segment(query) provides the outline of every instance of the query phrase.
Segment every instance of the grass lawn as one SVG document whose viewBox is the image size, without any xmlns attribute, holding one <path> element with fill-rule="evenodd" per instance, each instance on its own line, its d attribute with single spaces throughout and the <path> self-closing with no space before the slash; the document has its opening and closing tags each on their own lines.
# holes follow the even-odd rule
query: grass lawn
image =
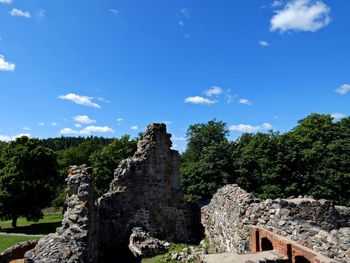
<svg viewBox="0 0 350 263">
<path fill-rule="evenodd" d="M 18 243 L 30 240 L 39 239 L 39 237 L 33 236 L 22 236 L 8 235 L 4 235 L 0 233 L 0 253 L 1 253 L 8 248 Z"/>
<path fill-rule="evenodd" d="M 60 227 L 62 222 L 63 216 L 62 214 L 44 214 L 44 218 L 36 222 L 27 221 L 25 218 L 19 218 L 17 222 L 17 228 L 15 229 L 11 227 L 11 220 L 4 221 L 0 221 L 0 232 L 14 233 L 35 234 L 47 234 L 56 232 L 57 227 Z"/>
</svg>

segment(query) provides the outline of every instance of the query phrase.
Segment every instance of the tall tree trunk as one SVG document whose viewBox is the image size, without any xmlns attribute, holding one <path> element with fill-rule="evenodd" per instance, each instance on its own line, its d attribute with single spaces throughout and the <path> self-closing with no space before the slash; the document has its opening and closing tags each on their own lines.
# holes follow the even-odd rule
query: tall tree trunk
<svg viewBox="0 0 350 263">
<path fill-rule="evenodd" d="M 17 222 L 18 216 L 17 215 L 13 215 L 12 218 L 12 226 L 13 228 L 17 228 Z"/>
</svg>

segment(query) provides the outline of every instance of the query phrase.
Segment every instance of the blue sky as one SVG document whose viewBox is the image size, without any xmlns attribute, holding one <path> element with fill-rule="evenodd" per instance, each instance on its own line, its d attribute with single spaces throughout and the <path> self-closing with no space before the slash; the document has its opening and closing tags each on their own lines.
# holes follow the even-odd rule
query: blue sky
<svg viewBox="0 0 350 263">
<path fill-rule="evenodd" d="M 271 129 L 286 131 L 295 126 L 298 120 L 313 112 L 332 114 L 338 119 L 349 114 L 350 90 L 350 0 L 290 0 L 208 1 L 183 0 L 175 1 L 154 0 L 142 1 L 92 0 L 88 1 L 0 0 L 0 139 L 7 140 L 24 133 L 39 138 L 74 135 L 120 136 L 125 133 L 134 136 L 152 122 L 166 122 L 178 149 L 183 150 L 185 145 L 184 136 L 189 124 L 206 122 L 214 118 L 225 121 L 231 129 L 231 138 L 235 138 L 245 131 L 253 132 Z"/>
</svg>

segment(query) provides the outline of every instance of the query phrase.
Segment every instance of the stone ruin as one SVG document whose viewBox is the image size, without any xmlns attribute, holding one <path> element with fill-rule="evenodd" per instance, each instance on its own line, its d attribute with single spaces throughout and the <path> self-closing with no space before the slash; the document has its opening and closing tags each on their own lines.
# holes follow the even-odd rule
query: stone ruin
<svg viewBox="0 0 350 263">
<path fill-rule="evenodd" d="M 138 146 L 134 156 L 122 161 L 116 170 L 109 191 L 96 200 L 94 198 L 91 168 L 83 166 L 73 166 L 69 169 L 66 205 L 67 206 L 61 228 L 55 234 L 51 234 L 39 240 L 34 249 L 26 252 L 25 257 L 27 262 L 41 263 L 54 262 L 80 263 L 87 262 L 130 262 L 139 261 L 140 257 L 153 255 L 165 252 L 168 244 L 165 240 L 171 242 L 189 242 L 193 237 L 193 216 L 191 205 L 183 200 L 183 195 L 180 189 L 179 162 L 179 155 L 177 151 L 171 149 L 171 135 L 166 132 L 166 126 L 162 124 L 150 124 L 144 134 L 143 139 L 138 142 Z"/>
<path fill-rule="evenodd" d="M 312 260 L 302 262 L 350 262 L 350 209 L 345 207 L 335 207 L 330 201 L 307 199 L 259 199 L 235 185 L 228 185 L 218 190 L 208 205 L 202 207 L 201 218 L 196 218 L 196 212 L 193 206 L 183 200 L 179 179 L 179 157 L 177 152 L 171 149 L 170 137 L 164 124 L 151 124 L 138 144 L 137 150 L 134 156 L 122 161 L 116 170 L 108 192 L 97 199 L 94 195 L 91 169 L 84 166 L 71 166 L 67 180 L 67 206 L 61 228 L 55 234 L 51 234 L 35 242 L 26 242 L 9 249 L 0 256 L 0 262 L 8 262 L 12 259 L 26 258 L 24 262 L 45 263 L 67 262 L 71 263 L 96 262 L 139 262 L 142 257 L 154 255 L 166 251 L 168 242 L 188 242 L 194 239 L 198 230 L 196 223 L 202 222 L 210 247 L 209 253 L 230 252 L 222 255 L 222 259 L 228 260 L 230 255 L 235 259 L 227 262 L 235 262 L 237 255 L 260 251 L 264 244 L 264 239 L 269 239 L 272 246 L 287 256 L 291 253 L 307 256 Z M 299 262 L 290 258 L 284 260 L 265 262 Z M 218 261 L 214 254 L 214 263 Z"/>
<path fill-rule="evenodd" d="M 271 241 L 271 248 L 276 249 L 280 248 L 282 253 L 287 255 L 287 249 L 289 244 L 294 250 L 302 250 L 304 254 L 299 256 L 308 256 L 313 259 L 309 262 L 335 262 L 350 263 L 350 208 L 334 206 L 329 200 L 316 200 L 309 198 L 281 199 L 260 199 L 245 191 L 236 185 L 227 185 L 217 191 L 208 205 L 202 208 L 202 223 L 205 227 L 206 235 L 213 253 L 228 252 L 241 254 L 252 252 L 261 251 L 261 239 L 263 235 Z M 256 242 L 255 238 L 259 239 L 260 233 L 260 243 Z M 256 248 L 260 246 L 260 250 Z"/>
<path fill-rule="evenodd" d="M 123 160 L 115 171 L 115 176 L 110 185 L 110 190 L 97 200 L 97 209 L 99 242 L 95 246 L 102 252 L 99 258 L 101 262 L 114 256 L 109 254 L 117 248 L 123 248 L 129 242 L 129 238 L 134 228 L 141 228 L 151 236 L 173 242 L 187 242 L 191 240 L 191 210 L 189 205 L 184 202 L 182 193 L 180 189 L 179 162 L 179 156 L 177 151 L 171 149 L 170 135 L 166 131 L 165 124 L 151 124 L 147 129 L 142 139 L 138 143 L 137 150 L 133 157 Z"/>
</svg>

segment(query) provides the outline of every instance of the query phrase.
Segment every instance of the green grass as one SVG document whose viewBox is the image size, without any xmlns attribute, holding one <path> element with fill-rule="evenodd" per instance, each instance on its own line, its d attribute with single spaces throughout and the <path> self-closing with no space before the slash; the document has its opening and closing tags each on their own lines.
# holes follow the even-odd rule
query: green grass
<svg viewBox="0 0 350 263">
<path fill-rule="evenodd" d="M 0 234 L 0 253 L 1 253 L 8 248 L 18 243 L 26 241 L 31 240 L 39 239 L 39 237 L 34 236 L 24 236 L 8 235 L 4 235 Z"/>
<path fill-rule="evenodd" d="M 171 263 L 178 263 L 179 261 L 168 260 L 170 259 L 172 253 L 176 252 L 178 253 L 182 252 L 183 249 L 191 246 L 195 248 L 199 246 L 187 244 L 176 244 L 172 243 L 169 248 L 168 252 L 164 254 L 160 255 L 150 258 L 146 258 L 142 259 L 142 263 L 166 263 L 164 262 Z"/>
<path fill-rule="evenodd" d="M 44 214 L 44 218 L 36 222 L 27 221 L 25 218 L 19 218 L 17 222 L 17 228 L 15 229 L 11 227 L 11 220 L 4 221 L 0 221 L 0 232 L 13 233 L 36 234 L 47 234 L 56 232 L 57 227 L 60 227 L 62 222 L 63 216 L 62 214 Z"/>
</svg>

